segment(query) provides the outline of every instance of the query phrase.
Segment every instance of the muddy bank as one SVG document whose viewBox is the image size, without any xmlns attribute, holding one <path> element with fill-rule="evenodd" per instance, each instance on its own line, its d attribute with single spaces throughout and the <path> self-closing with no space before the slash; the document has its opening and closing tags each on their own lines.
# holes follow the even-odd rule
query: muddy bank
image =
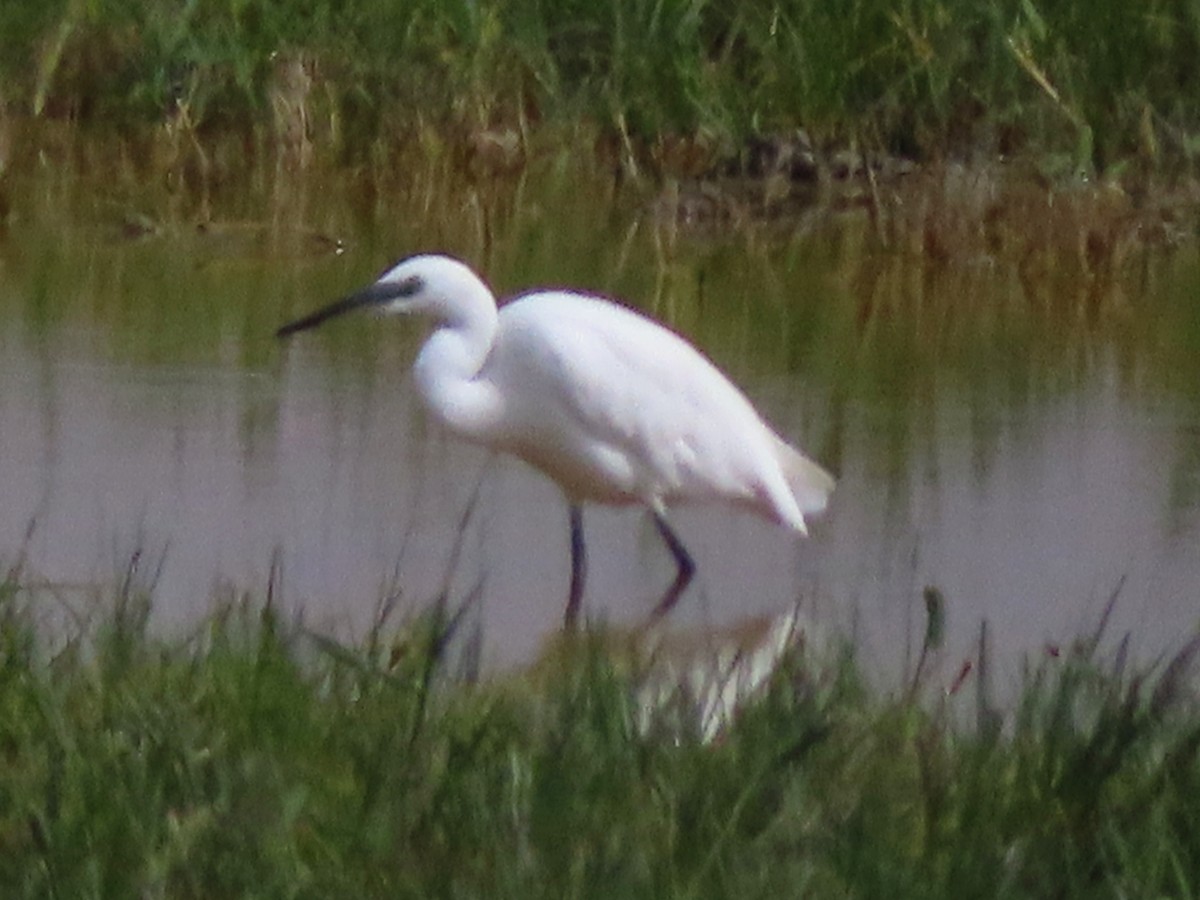
<svg viewBox="0 0 1200 900">
<path fill-rule="evenodd" d="M 273 126 L 252 134 L 206 134 L 178 118 L 131 134 L 27 117 L 0 116 L 0 227 L 12 227 L 23 215 L 15 185 L 52 174 L 100 197 L 101 214 L 116 238 L 133 240 L 185 231 L 216 246 L 246 247 L 283 239 L 297 254 L 339 253 L 343 237 L 296 223 L 280 212 L 303 184 L 354 195 L 366 217 L 384 214 L 389 197 L 419 194 L 450 209 L 476 194 L 517 196 L 523 183 L 549 168 L 570 169 L 591 184 L 607 181 L 609 201 L 636 206 L 671 239 L 714 239 L 743 233 L 769 236 L 813 229 L 846 216 L 864 217 L 879 249 L 919 256 L 932 264 L 1010 261 L 1034 279 L 1053 271 L 1102 277 L 1120 265 L 1133 246 L 1173 246 L 1197 236 L 1200 219 L 1200 179 L 1186 175 L 1168 177 L 1130 168 L 1104 178 L 1091 178 L 1049 157 L 920 160 L 813 141 L 803 130 L 753 138 L 735 149 L 695 138 L 663 135 L 650 142 L 622 142 L 603 130 L 580 126 L 567 130 L 480 129 L 451 135 L 430 128 L 403 144 L 379 145 L 365 161 L 340 158 L 334 145 L 313 140 L 298 112 L 277 111 Z"/>
</svg>

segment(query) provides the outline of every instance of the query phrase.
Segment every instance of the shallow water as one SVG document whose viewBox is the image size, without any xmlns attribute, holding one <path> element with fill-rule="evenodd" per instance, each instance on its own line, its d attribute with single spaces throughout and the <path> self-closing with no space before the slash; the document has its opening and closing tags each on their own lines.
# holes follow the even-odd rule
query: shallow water
<svg viewBox="0 0 1200 900">
<path fill-rule="evenodd" d="M 455 603 L 478 589 L 486 663 L 497 666 L 528 659 L 560 623 L 568 580 L 566 509 L 555 488 L 530 469 L 445 439 L 418 410 L 406 372 L 421 335 L 401 322 L 348 321 L 280 346 L 271 335 L 280 323 L 370 279 L 397 256 L 436 247 L 461 254 L 486 272 L 502 293 L 540 284 L 569 284 L 625 297 L 685 332 L 737 380 L 780 431 L 840 476 L 832 504 L 805 542 L 745 515 L 720 508 L 680 509 L 674 519 L 700 570 L 672 621 L 721 625 L 800 604 L 821 626 L 853 633 L 869 658 L 891 673 L 912 665 L 923 627 L 922 589 L 934 585 L 948 601 L 947 678 L 973 653 L 982 620 L 1001 659 L 1039 653 L 1091 630 L 1111 592 L 1121 590 L 1110 634 L 1129 633 L 1143 659 L 1176 647 L 1200 621 L 1200 265 L 1195 240 L 1132 250 L 1111 277 L 1049 272 L 1036 280 L 1005 260 L 975 255 L 933 267 L 917 255 L 872 245 L 867 218 L 849 214 L 689 238 L 611 182 L 553 164 L 522 179 L 436 191 L 416 183 L 386 199 L 346 183 L 295 181 L 204 198 L 216 227 L 194 228 L 196 211 L 162 190 L 37 171 L 13 181 L 10 224 L 0 243 L 0 562 L 26 552 L 26 580 L 50 585 L 39 602 L 85 603 L 92 585 L 113 583 L 138 550 L 163 628 L 185 627 L 231 589 L 262 594 L 276 559 L 282 600 L 324 627 L 352 633 L 368 625 L 384 595 L 414 609 L 447 589 Z M 592 617 L 635 623 L 672 578 L 672 562 L 639 512 L 589 509 L 585 517 L 591 564 L 585 604 Z M 477 489 L 475 514 L 461 520 Z"/>
</svg>

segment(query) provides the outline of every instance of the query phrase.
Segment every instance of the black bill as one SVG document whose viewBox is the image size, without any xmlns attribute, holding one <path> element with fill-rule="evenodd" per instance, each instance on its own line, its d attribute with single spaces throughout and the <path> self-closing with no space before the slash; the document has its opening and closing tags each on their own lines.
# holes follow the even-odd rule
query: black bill
<svg viewBox="0 0 1200 900">
<path fill-rule="evenodd" d="M 382 305 L 412 293 L 411 285 L 406 282 L 378 282 L 283 326 L 277 330 L 276 337 L 282 339 L 296 333 L 317 327 L 328 320 L 353 311 Z"/>
</svg>

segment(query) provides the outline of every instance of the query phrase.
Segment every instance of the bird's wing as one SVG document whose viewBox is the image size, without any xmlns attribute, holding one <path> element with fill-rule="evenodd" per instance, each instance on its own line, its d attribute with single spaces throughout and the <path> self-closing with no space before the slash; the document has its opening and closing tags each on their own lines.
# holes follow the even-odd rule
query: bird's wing
<svg viewBox="0 0 1200 900">
<path fill-rule="evenodd" d="M 501 317 L 497 376 L 521 388 L 512 421 L 521 423 L 522 434 L 541 445 L 517 450 L 563 483 L 575 481 L 539 454 L 582 460 L 599 469 L 589 477 L 621 482 L 619 489 L 650 503 L 674 498 L 736 497 L 756 491 L 753 453 L 769 453 L 771 435 L 742 394 L 712 364 L 683 339 L 654 322 L 608 302 L 564 293 L 531 295 L 507 307 Z"/>
</svg>

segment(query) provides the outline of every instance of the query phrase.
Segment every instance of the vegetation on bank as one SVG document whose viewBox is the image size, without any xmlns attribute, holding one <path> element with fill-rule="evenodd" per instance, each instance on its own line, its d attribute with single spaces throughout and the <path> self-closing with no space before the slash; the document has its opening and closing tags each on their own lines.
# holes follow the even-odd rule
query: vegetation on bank
<svg viewBox="0 0 1200 900">
<path fill-rule="evenodd" d="M 520 139 L 541 124 L 590 122 L 629 154 L 687 172 L 753 146 L 753 139 L 804 130 L 817 146 L 856 144 L 893 155 L 921 158 L 1030 152 L 1056 154 L 1087 172 L 1133 161 L 1153 167 L 1191 165 L 1200 149 L 1200 11 L 1182 0 L 1004 0 L 989 4 L 941 0 L 751 0 L 734 4 L 704 0 L 410 0 L 283 0 L 54 0 L 0 5 L 0 106 L 21 113 L 99 123 L 127 131 L 180 120 L 189 130 L 310 139 L 347 159 L 380 142 L 409 141 L 425 125 L 473 140 L 482 133 Z"/>
<path fill-rule="evenodd" d="M 358 646 L 339 645 L 245 605 L 228 606 L 185 639 L 167 640 L 147 633 L 147 601 L 125 592 L 102 623 L 53 639 L 38 633 L 36 603 L 12 575 L 0 588 L 0 871 L 6 897 L 724 897 L 1194 897 L 1200 885 L 1200 722 L 1187 670 L 1200 645 L 1194 642 L 1153 673 L 1134 671 L 1121 652 L 1103 665 L 1092 636 L 1028 669 L 1016 706 L 1002 717 L 972 683 L 939 699 L 881 695 L 862 683 L 850 658 L 819 660 L 798 645 L 714 740 L 707 740 L 690 714 L 687 694 L 659 694 L 648 708 L 640 674 L 592 640 L 552 657 L 551 669 L 478 685 L 451 679 L 443 669 L 443 634 L 435 617 L 416 621 L 386 640 L 378 632 Z"/>
</svg>

